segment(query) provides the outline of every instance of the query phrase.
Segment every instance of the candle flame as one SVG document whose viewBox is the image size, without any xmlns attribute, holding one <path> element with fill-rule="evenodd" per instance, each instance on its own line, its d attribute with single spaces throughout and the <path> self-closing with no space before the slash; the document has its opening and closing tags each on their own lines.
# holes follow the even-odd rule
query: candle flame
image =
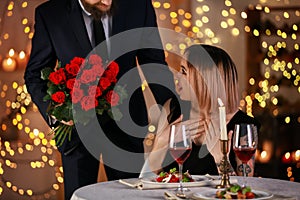
<svg viewBox="0 0 300 200">
<path fill-rule="evenodd" d="M 219 107 L 220 105 L 221 107 L 224 106 L 224 105 L 221 99 L 219 97 L 218 100 Z"/>
<path fill-rule="evenodd" d="M 14 49 L 10 49 L 9 52 L 9 56 L 12 57 L 15 55 L 15 50 Z"/>
</svg>

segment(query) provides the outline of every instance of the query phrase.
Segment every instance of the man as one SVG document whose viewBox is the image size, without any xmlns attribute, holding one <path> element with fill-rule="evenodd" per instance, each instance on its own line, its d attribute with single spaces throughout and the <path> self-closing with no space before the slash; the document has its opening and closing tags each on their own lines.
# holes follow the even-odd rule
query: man
<svg viewBox="0 0 300 200">
<path fill-rule="evenodd" d="M 42 101 L 47 89 L 46 82 L 39 77 L 42 69 L 50 66 L 55 67 L 56 62 L 60 61 L 64 67 L 75 56 L 82 57 L 86 57 L 96 44 L 91 25 L 94 18 L 102 21 L 106 38 L 107 38 L 131 29 L 146 27 L 157 27 L 155 12 L 153 8 L 151 0 L 50 0 L 37 7 L 35 14 L 35 32 L 32 42 L 32 49 L 29 61 L 24 76 L 26 85 L 34 103 L 38 106 L 40 112 L 46 121 L 50 126 L 54 126 L 53 121 L 46 113 L 49 102 Z M 76 189 L 85 185 L 95 183 L 97 178 L 99 162 L 95 157 L 90 154 L 85 146 L 82 142 L 76 130 L 73 130 L 71 141 L 66 140 L 63 145 L 59 148 L 62 158 L 64 173 L 64 179 L 65 199 L 70 199 L 72 194 Z M 163 49 L 144 48 L 131 51 L 115 58 L 120 67 L 120 71 L 119 78 L 137 65 L 135 60 L 138 60 L 139 64 L 156 63 L 166 65 Z M 103 119 L 107 122 L 101 124 L 105 133 L 113 143 L 125 150 L 139 153 L 143 153 L 142 136 L 139 138 L 129 135 L 120 129 L 114 121 L 107 119 L 103 116 L 99 118 L 100 124 Z M 141 89 L 134 91 L 128 91 L 131 95 L 129 102 L 129 111 L 133 121 L 140 126 L 144 127 L 143 131 L 145 135 L 147 131 L 147 112 Z M 137 177 L 139 173 L 128 173 L 117 169 L 113 166 L 105 166 L 106 172 L 109 180 L 124 178 Z M 158 103 L 162 104 L 173 95 L 169 90 L 154 84 L 152 88 L 155 97 Z M 116 45 L 108 43 L 107 48 L 110 55 L 114 55 Z M 171 72 L 169 77 L 165 77 L 166 80 L 172 80 Z M 103 156 L 105 164 L 105 159 L 111 156 L 106 154 Z M 158 31 L 156 31 L 157 37 L 159 39 Z M 139 39 L 146 39 L 146 37 L 142 37 Z M 134 78 L 138 80 L 139 76 Z"/>
</svg>

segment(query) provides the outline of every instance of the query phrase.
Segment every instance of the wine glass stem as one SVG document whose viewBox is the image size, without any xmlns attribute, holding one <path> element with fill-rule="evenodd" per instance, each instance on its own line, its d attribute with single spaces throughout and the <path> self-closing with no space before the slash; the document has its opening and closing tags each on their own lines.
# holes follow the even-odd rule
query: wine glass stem
<svg viewBox="0 0 300 200">
<path fill-rule="evenodd" d="M 182 194 L 183 192 L 182 177 L 182 172 L 183 168 L 182 170 L 183 166 L 182 164 L 178 164 L 179 166 L 179 190 Z"/>
<path fill-rule="evenodd" d="M 243 179 L 244 179 L 243 183 L 244 181 L 243 186 L 246 186 L 246 178 L 248 175 L 246 170 L 247 166 L 247 163 L 243 163 Z"/>
</svg>

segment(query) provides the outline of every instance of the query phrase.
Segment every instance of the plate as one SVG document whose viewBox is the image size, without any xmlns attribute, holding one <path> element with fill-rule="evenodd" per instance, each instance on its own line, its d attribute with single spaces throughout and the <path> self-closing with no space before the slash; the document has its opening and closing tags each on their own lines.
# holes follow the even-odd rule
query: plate
<svg viewBox="0 0 300 200">
<path fill-rule="evenodd" d="M 175 188 L 179 186 L 179 183 L 170 183 L 156 182 L 155 177 L 147 179 L 143 179 L 141 180 L 143 189 L 152 188 Z M 198 175 L 192 175 L 192 177 L 194 180 L 194 182 L 183 182 L 183 186 L 186 187 L 207 186 L 208 185 L 214 184 L 213 181 L 209 180 L 207 177 Z"/>
<path fill-rule="evenodd" d="M 220 189 L 209 189 L 208 187 L 208 189 L 201 192 L 197 192 L 193 194 L 193 197 L 196 199 L 216 199 L 216 200 L 219 198 L 215 198 L 216 191 Z M 272 197 L 274 195 L 267 192 L 258 190 L 252 190 L 252 191 L 257 197 L 252 200 L 259 200 L 268 199 Z"/>
</svg>

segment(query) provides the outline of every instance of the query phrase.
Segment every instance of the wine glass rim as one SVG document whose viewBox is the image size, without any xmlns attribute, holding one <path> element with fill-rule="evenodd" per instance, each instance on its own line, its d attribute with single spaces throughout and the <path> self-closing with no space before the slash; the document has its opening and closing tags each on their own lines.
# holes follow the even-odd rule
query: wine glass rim
<svg viewBox="0 0 300 200">
<path fill-rule="evenodd" d="M 246 125 L 257 126 L 255 124 L 251 123 L 236 123 L 235 126 L 244 125 L 242 126 Z"/>
</svg>

